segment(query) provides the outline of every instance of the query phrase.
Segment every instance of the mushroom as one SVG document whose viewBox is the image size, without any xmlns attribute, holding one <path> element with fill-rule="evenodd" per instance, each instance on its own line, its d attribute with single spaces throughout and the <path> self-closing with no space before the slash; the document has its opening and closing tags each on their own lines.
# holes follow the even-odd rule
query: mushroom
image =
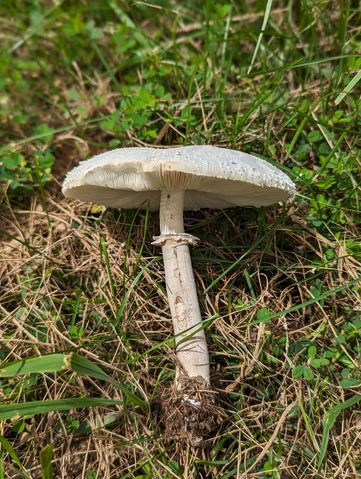
<svg viewBox="0 0 361 479">
<path fill-rule="evenodd" d="M 191 262 L 189 245 L 195 245 L 198 239 L 184 231 L 183 211 L 204 208 L 222 209 L 237 206 L 263 206 L 285 200 L 294 194 L 295 186 L 287 175 L 265 161 L 243 152 L 210 146 L 188 146 L 166 149 L 145 148 L 141 147 L 116 149 L 96 156 L 82 163 L 68 174 L 62 186 L 65 196 L 116 208 L 138 208 L 159 210 L 160 222 L 160 235 L 154 238 L 154 244 L 162 247 L 167 293 L 172 317 L 178 362 L 175 384 L 184 405 L 193 409 L 203 409 L 202 388 L 206 390 L 210 385 L 210 368 L 208 351 Z M 198 430 L 189 441 L 194 444 L 204 439 Z"/>
</svg>

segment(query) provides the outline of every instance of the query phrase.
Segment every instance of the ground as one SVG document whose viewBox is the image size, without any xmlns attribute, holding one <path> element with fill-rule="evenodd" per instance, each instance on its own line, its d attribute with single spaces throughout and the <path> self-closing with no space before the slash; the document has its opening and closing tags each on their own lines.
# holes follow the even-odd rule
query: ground
<svg viewBox="0 0 361 479">
<path fill-rule="evenodd" d="M 0 140 L 0 377 L 0 478 L 68 478 L 72 479 L 129 478 L 355 479 L 361 476 L 360 363 L 361 340 L 360 297 L 361 258 L 359 197 L 360 183 L 360 14 L 357 2 L 308 1 L 190 2 L 176 3 L 170 0 L 149 3 L 107 2 L 3 1 L 0 7 Z M 217 420 L 205 423 L 205 441 L 172 437 L 173 413 L 168 409 L 164 391 L 173 391 L 176 359 L 160 249 L 150 243 L 160 230 L 155 211 L 119 211 L 64 198 L 60 187 L 66 173 L 80 161 L 115 147 L 140 146 L 166 147 L 206 143 L 256 154 L 281 168 L 297 184 L 297 195 L 285 203 L 259 209 L 204 210 L 185 213 L 185 230 L 201 240 L 191 254 L 211 358 L 211 383 L 216 395 Z"/>
</svg>

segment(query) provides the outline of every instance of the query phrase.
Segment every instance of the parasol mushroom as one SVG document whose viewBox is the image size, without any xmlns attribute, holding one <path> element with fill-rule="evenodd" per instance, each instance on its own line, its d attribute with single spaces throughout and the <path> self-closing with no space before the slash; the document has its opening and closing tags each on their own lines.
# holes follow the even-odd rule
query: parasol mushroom
<svg viewBox="0 0 361 479">
<path fill-rule="evenodd" d="M 210 146 L 188 146 L 166 149 L 145 148 L 141 147 L 116 149 L 96 156 L 82 163 L 68 174 L 62 187 L 65 196 L 116 208 L 147 208 L 160 211 L 160 235 L 154 239 L 154 244 L 162 247 L 167 292 L 174 330 L 178 362 L 175 385 L 186 407 L 203 409 L 202 393 L 192 394 L 192 388 L 199 391 L 210 386 L 210 375 L 209 358 L 188 245 L 195 245 L 198 239 L 184 231 L 183 211 L 204 208 L 222 209 L 237 206 L 264 206 L 288 199 L 295 193 L 295 186 L 287 175 L 265 161 L 251 155 L 237 151 Z M 203 440 L 202 434 L 198 432 L 186 437 L 193 444 Z M 172 437 L 183 437 L 179 433 Z"/>
</svg>

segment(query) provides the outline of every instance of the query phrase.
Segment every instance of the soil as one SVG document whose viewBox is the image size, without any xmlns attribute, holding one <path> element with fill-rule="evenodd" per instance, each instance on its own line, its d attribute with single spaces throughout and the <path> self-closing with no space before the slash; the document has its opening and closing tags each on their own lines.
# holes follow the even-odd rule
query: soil
<svg viewBox="0 0 361 479">
<path fill-rule="evenodd" d="M 155 403 L 155 412 L 159 422 L 164 431 L 164 439 L 167 441 L 176 440 L 180 442 L 188 444 L 194 447 L 205 447 L 207 439 L 215 435 L 216 430 L 223 421 L 224 413 L 219 400 L 218 393 L 214 391 L 208 386 L 205 385 L 201 377 L 184 380 L 182 386 L 177 388 L 175 386 L 163 390 L 157 397 Z"/>
</svg>

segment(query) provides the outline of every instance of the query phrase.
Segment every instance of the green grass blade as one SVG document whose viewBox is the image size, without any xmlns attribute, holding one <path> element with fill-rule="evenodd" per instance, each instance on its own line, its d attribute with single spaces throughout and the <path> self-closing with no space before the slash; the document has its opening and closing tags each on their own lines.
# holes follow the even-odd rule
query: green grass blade
<svg viewBox="0 0 361 479">
<path fill-rule="evenodd" d="M 250 65 L 247 72 L 248 75 L 251 71 L 258 53 L 263 37 L 269 18 L 272 5 L 272 0 L 268 0 L 266 6 L 265 14 L 264 16 L 262 25 L 261 30 L 258 37 L 257 42 Z"/>
<path fill-rule="evenodd" d="M 323 422 L 323 431 L 319 458 L 318 465 L 318 471 L 321 467 L 327 450 L 329 439 L 330 431 L 339 415 L 343 411 L 356 404 L 361 401 L 361 394 L 356 394 L 344 402 L 343 402 L 329 409 L 326 413 Z"/>
<path fill-rule="evenodd" d="M 53 444 L 50 444 L 50 445 L 43 448 L 40 453 L 40 461 L 41 467 L 42 479 L 53 479 L 53 469 L 51 461 L 53 456 Z"/>
<path fill-rule="evenodd" d="M 306 429 L 313 444 L 313 445 L 318 452 L 320 451 L 320 447 L 315 434 L 310 423 L 308 416 L 305 410 L 301 400 L 298 400 L 298 405 L 300 409 L 305 425 Z"/>
<path fill-rule="evenodd" d="M 335 100 L 335 105 L 338 105 L 345 97 L 356 85 L 361 79 L 361 70 L 360 70 L 347 85 L 344 89 L 337 97 Z"/>
<path fill-rule="evenodd" d="M 18 468 L 22 471 L 23 477 L 27 479 L 31 479 L 29 475 L 27 473 L 16 452 L 11 445 L 7 439 L 0 435 L 0 444 L 1 456 L 5 450 L 9 455 Z M 0 467 L 4 466 L 1 462 Z M 2 477 L 6 477 L 3 474 L 2 475 Z M 3 473 L 4 471 L 1 472 Z"/>
<path fill-rule="evenodd" d="M 109 383 L 112 382 L 112 378 L 106 373 L 98 366 L 89 360 L 81 356 L 76 353 L 72 353 L 70 359 L 70 369 L 75 372 L 79 374 L 102 380 Z"/>
<path fill-rule="evenodd" d="M 124 312 L 126 308 L 129 297 L 139 281 L 143 276 L 145 271 L 149 269 L 151 265 L 159 260 L 158 257 L 156 257 L 148 262 L 139 272 L 133 279 L 131 284 L 124 295 L 123 300 L 118 310 L 117 309 L 116 320 L 116 325 L 122 316 L 123 317 Z"/>
<path fill-rule="evenodd" d="M 61 354 L 60 353 L 24 359 L 5 364 L 0 369 L 0 377 L 14 377 L 20 375 L 39 373 L 49 373 L 60 372 L 67 369 L 79 374 L 102 380 L 111 384 L 123 393 L 133 405 L 140 406 L 143 410 L 147 409 L 145 403 L 133 393 L 124 385 L 113 379 L 98 366 L 91 361 L 75 353 Z"/>
<path fill-rule="evenodd" d="M 79 397 L 75 398 L 69 398 L 56 400 L 40 401 L 34 401 L 25 403 L 0 405 L 0 420 L 17 420 L 23 417 L 31 417 L 38 414 L 44 414 L 55 411 L 66 411 L 72 409 L 80 409 L 89 407 L 123 405 L 123 401 L 110 399 L 98 398 Z"/>
<path fill-rule="evenodd" d="M 58 372 L 69 368 L 69 355 L 63 354 L 51 354 L 49 355 L 35 357 L 19 360 L 6 364 L 1 365 L 0 370 L 0 377 L 12 377 L 26 374 Z"/>
<path fill-rule="evenodd" d="M 105 69 L 112 80 L 117 89 L 120 90 L 121 86 L 115 76 L 112 69 L 109 64 L 105 56 L 102 51 L 99 47 L 95 40 L 92 44 L 93 49 L 94 49 L 98 56 Z"/>
<path fill-rule="evenodd" d="M 112 384 L 113 386 L 122 391 L 127 398 L 135 405 L 138 406 L 144 410 L 147 409 L 145 402 L 138 397 L 134 394 L 125 386 L 112 378 L 100 368 L 95 364 L 87 359 L 75 353 L 72 352 L 70 362 L 72 371 L 95 378 L 100 379 Z"/>
<path fill-rule="evenodd" d="M 100 237 L 100 247 L 101 253 L 104 258 L 110 288 L 112 296 L 113 302 L 117 305 L 118 302 L 115 290 L 115 284 L 111 269 L 107 247 L 104 237 Z"/>
</svg>

